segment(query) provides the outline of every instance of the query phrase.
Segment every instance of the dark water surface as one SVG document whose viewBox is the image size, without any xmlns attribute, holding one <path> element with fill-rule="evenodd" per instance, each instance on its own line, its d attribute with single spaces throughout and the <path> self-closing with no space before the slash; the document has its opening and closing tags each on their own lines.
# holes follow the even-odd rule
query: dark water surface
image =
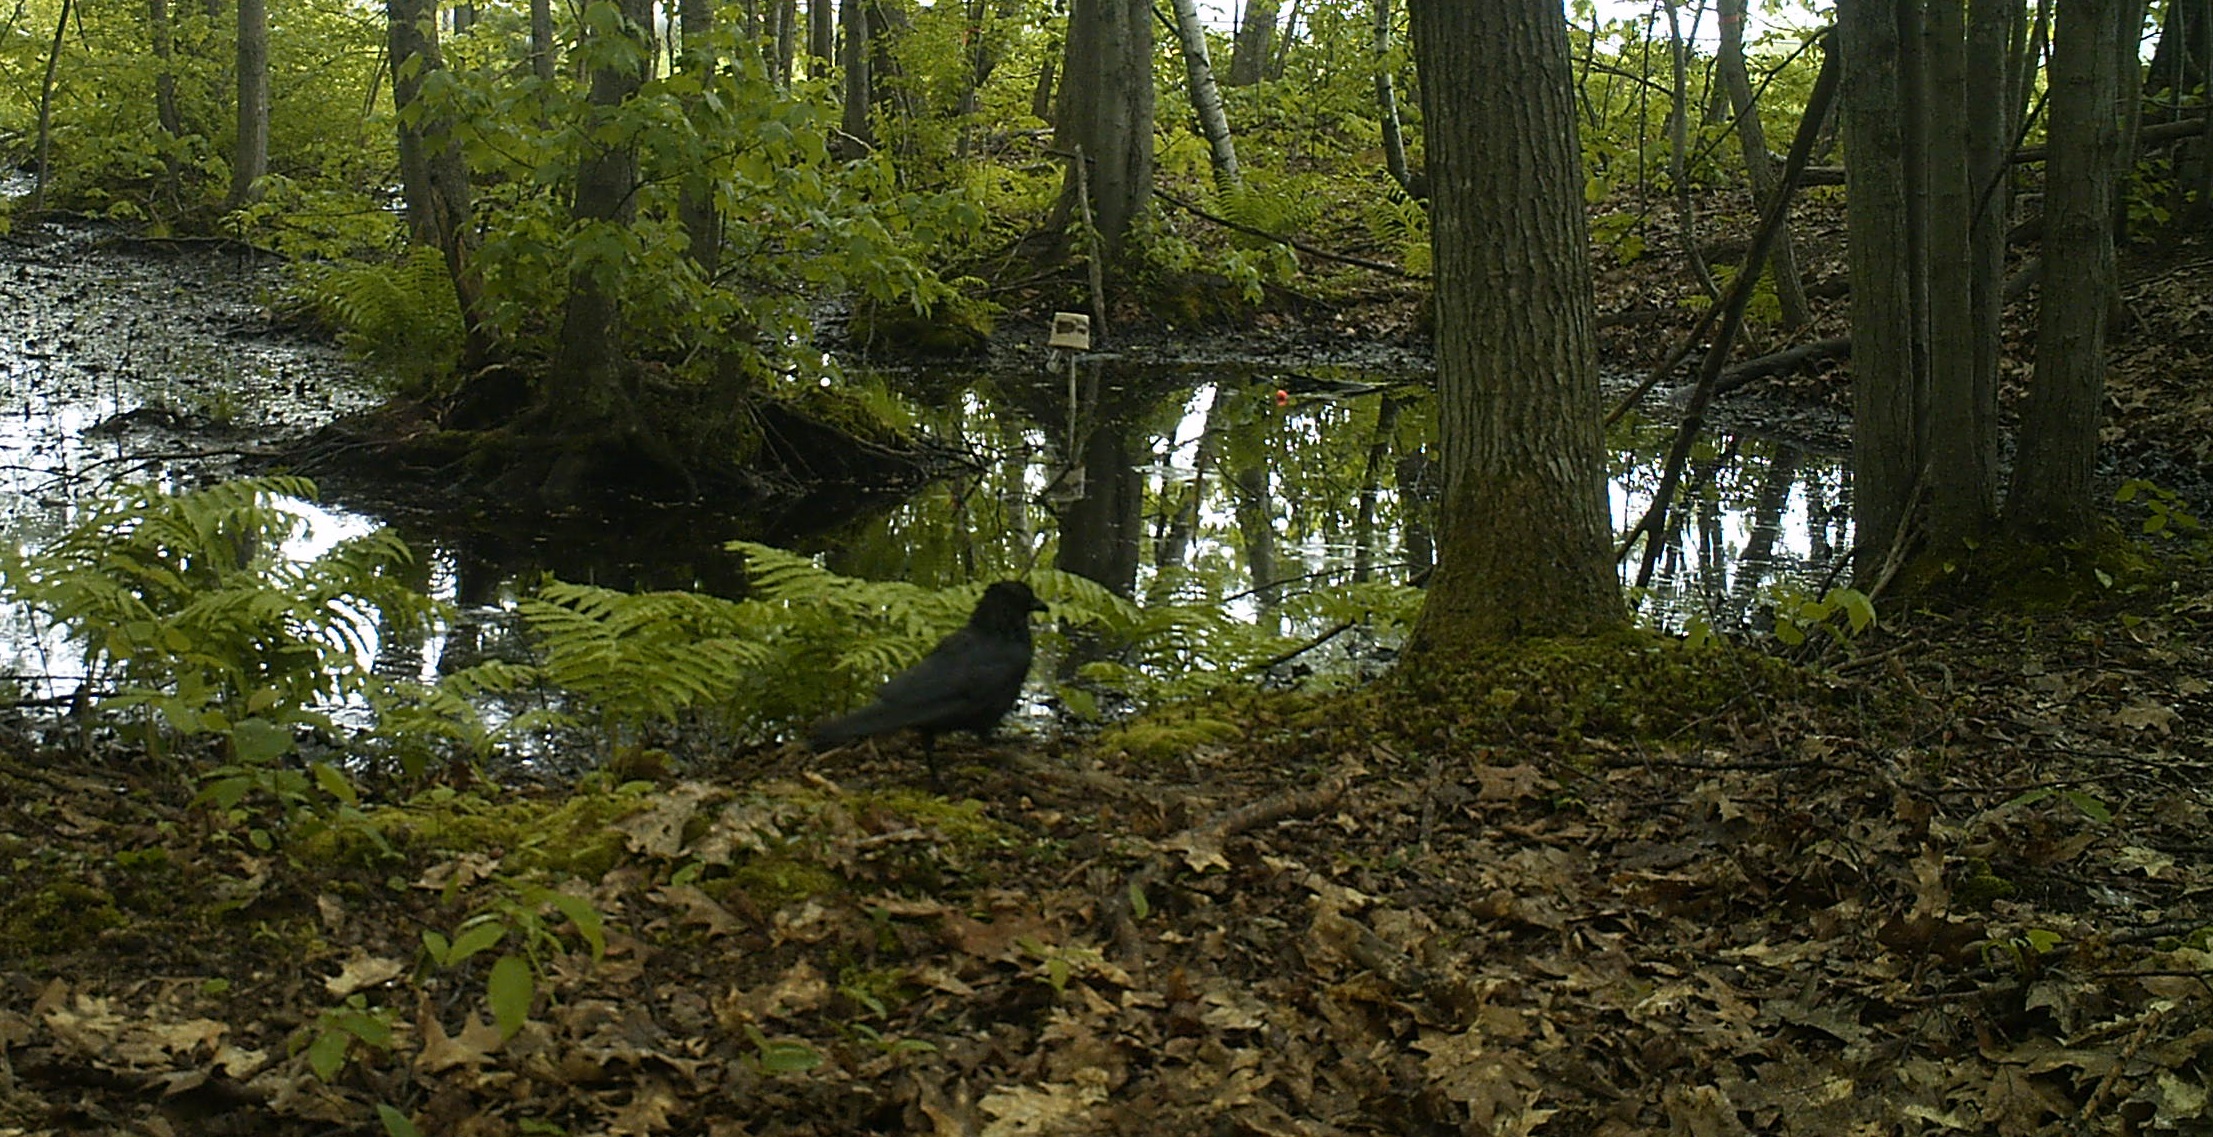
<svg viewBox="0 0 2213 1137">
<path fill-rule="evenodd" d="M 1362 581 L 1416 581 L 1432 560 L 1436 482 L 1433 401 L 1424 377 L 1232 364 L 1170 364 L 1106 359 L 1065 371 L 899 372 L 867 376 L 866 398 L 970 456 L 959 474 L 867 516 L 735 516 L 709 508 L 630 507 L 596 515 L 499 516 L 419 490 L 354 494 L 328 486 L 324 503 L 293 503 L 309 524 L 289 552 L 303 558 L 380 524 L 393 524 L 423 558 L 422 586 L 461 607 L 465 624 L 420 643 L 382 645 L 388 665 L 427 671 L 547 574 L 620 588 L 742 589 L 742 565 L 722 544 L 738 537 L 798 549 L 844 574 L 937 586 L 1019 574 L 1035 564 L 1076 569 L 1145 597 L 1219 601 L 1241 617 L 1296 635 L 1313 628 L 1311 599 Z M 95 229 L 21 234 L 0 245 L 0 307 L 16 317 L 0 328 L 0 515 L 16 543 L 35 547 L 67 524 L 74 506 L 107 485 L 136 480 L 180 487 L 230 475 L 271 442 L 377 401 L 376 384 L 330 347 L 275 328 L 266 310 L 282 266 L 229 252 L 129 241 Z M 1719 433 L 1700 442 L 1656 584 L 1640 600 L 1644 619 L 1673 627 L 1692 617 L 1724 628 L 1755 619 L 1762 590 L 1777 580 L 1815 588 L 1848 547 L 1849 487 L 1839 459 L 1783 441 Z M 1613 431 L 1609 494 L 1616 530 L 1632 525 L 1648 505 L 1673 424 L 1630 420 Z M 52 633 L 0 613 L 0 667 L 27 679 L 73 676 L 75 653 Z"/>
</svg>

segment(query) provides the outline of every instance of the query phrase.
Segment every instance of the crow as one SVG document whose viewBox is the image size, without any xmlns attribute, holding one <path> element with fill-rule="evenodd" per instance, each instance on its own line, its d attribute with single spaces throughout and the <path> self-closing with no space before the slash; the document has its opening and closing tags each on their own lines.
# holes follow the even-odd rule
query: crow
<svg viewBox="0 0 2213 1137">
<path fill-rule="evenodd" d="M 889 680 L 877 694 L 875 702 L 854 713 L 820 723 L 811 731 L 811 746 L 820 751 L 862 738 L 910 728 L 920 731 L 935 776 L 934 745 L 937 734 L 962 729 L 987 738 L 1016 702 L 1033 658 L 1028 614 L 1046 609 L 1026 583 L 1005 580 L 988 586 L 965 626 L 947 636 L 912 667 Z"/>
</svg>

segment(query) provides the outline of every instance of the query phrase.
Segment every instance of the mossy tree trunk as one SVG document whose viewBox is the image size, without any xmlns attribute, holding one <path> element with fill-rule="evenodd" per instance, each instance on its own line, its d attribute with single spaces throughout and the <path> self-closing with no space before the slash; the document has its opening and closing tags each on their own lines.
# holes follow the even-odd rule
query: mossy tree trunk
<svg viewBox="0 0 2213 1137">
<path fill-rule="evenodd" d="M 463 368 L 482 366 L 493 354 L 493 341 L 482 315 L 482 283 L 475 264 L 470 182 L 450 117 L 420 99 L 424 81 L 444 68 L 437 41 L 436 0 L 387 0 L 389 52 L 392 60 L 396 142 L 411 242 L 440 249 L 460 309 L 465 338 Z"/>
<path fill-rule="evenodd" d="M 1592 295 L 1568 42 L 1559 7 L 1544 0 L 1499 0 L 1478 4 L 1415 0 L 1410 5 L 1425 122 L 1436 278 L 1439 409 L 1445 485 L 1438 566 L 1413 636 L 1414 652 L 1442 661 L 1470 642 L 1604 631 L 1626 622 L 1609 542 Z"/>
<path fill-rule="evenodd" d="M 615 141 L 593 143 L 579 165 L 572 207 L 572 220 L 581 229 L 622 229 L 632 221 L 639 164 L 634 140 L 624 135 L 618 122 L 623 105 L 639 92 L 652 54 L 649 36 L 650 0 L 592 0 L 592 5 L 613 7 L 618 20 L 585 20 L 588 36 L 620 42 L 594 44 L 591 55 L 601 63 L 592 71 L 584 137 L 594 140 L 612 132 Z M 622 265 L 607 258 L 583 257 L 573 270 L 555 356 L 544 389 L 543 407 L 553 422 L 582 427 L 609 422 L 629 403 L 623 384 L 625 361 L 621 348 L 617 284 Z M 622 248 L 622 241 L 601 241 L 600 248 Z"/>
</svg>

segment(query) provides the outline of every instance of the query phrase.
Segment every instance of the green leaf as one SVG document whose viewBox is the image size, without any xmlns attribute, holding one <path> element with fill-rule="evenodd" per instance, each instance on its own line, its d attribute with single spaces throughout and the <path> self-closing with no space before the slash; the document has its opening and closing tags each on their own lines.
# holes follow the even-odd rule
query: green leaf
<svg viewBox="0 0 2213 1137">
<path fill-rule="evenodd" d="M 798 1042 L 777 1041 L 763 1039 L 757 1043 L 760 1063 L 764 1071 L 772 1073 L 803 1072 L 817 1068 L 823 1061 L 821 1054 L 808 1045 Z"/>
<path fill-rule="evenodd" d="M 2101 825 L 2112 821 L 2112 813 L 2108 806 L 2096 797 L 2083 791 L 2064 791 L 2061 796 L 2087 817 Z"/>
<path fill-rule="evenodd" d="M 360 803 L 357 791 L 351 781 L 344 773 L 328 763 L 314 762 L 309 764 L 311 773 L 318 786 L 326 793 L 349 806 L 358 808 Z"/>
<path fill-rule="evenodd" d="M 602 959 L 605 953 L 603 918 L 586 899 L 548 889 L 543 899 L 570 919 L 590 946 L 595 961 Z"/>
<path fill-rule="evenodd" d="M 529 965 L 519 956 L 508 954 L 502 956 L 493 966 L 487 982 L 487 997 L 503 1040 L 514 1036 L 527 1020 L 534 993 L 534 982 Z"/>
<path fill-rule="evenodd" d="M 326 1026 L 310 1045 L 307 1052 L 310 1067 L 319 1079 L 327 1082 L 342 1068 L 352 1036 L 335 1026 Z"/>
<path fill-rule="evenodd" d="M 444 935 L 434 930 L 426 929 L 422 933 L 422 941 L 433 962 L 440 966 L 448 966 L 451 949 L 451 944 Z"/>
<path fill-rule="evenodd" d="M 1149 915 L 1149 902 L 1143 889 L 1137 883 L 1132 883 L 1127 890 L 1132 918 L 1141 921 Z"/>
<path fill-rule="evenodd" d="M 266 764 L 291 751 L 294 741 L 289 731 L 277 724 L 258 718 L 248 718 L 231 727 L 230 735 L 234 752 L 241 763 Z"/>
<path fill-rule="evenodd" d="M 497 944 L 508 931 L 504 924 L 488 920 L 465 929 L 456 937 L 446 963 L 450 966 L 464 961 L 476 954 Z"/>
<path fill-rule="evenodd" d="M 420 1137 L 420 1133 L 407 1116 L 389 1105 L 380 1103 L 377 1107 L 378 1116 L 389 1137 Z"/>
</svg>

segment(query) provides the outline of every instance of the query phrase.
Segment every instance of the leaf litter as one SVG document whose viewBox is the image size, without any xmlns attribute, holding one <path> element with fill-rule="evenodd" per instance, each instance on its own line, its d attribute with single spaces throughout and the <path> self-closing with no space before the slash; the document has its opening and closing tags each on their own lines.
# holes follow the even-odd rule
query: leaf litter
<svg viewBox="0 0 2213 1137">
<path fill-rule="evenodd" d="M 0 1032 L 0 1132 L 310 1133 L 397 1117 L 420 1133 L 1074 1134 L 1631 1133 L 2203 1133 L 2213 1052 L 2213 845 L 2208 845 L 2208 606 L 2181 601 L 2140 619 L 2088 612 L 1976 621 L 1909 619 L 1823 665 L 1795 692 L 1756 686 L 1692 729 L 1659 739 L 1395 704 L 1391 687 L 1326 704 L 1254 703 L 1252 730 L 1168 766 L 1066 743 L 1056 752 L 961 752 L 956 803 L 899 789 L 919 767 L 896 747 L 829 769 L 796 752 L 728 756 L 693 779 L 627 789 L 614 862 L 564 885 L 605 921 L 599 958 L 558 905 L 513 899 L 565 883 L 502 849 L 395 838 L 405 863 L 235 857 L 207 840 L 175 781 L 146 764 L 57 779 L 24 753 L 6 759 L 0 833 L 14 859 Z M 113 903 L 116 918 L 28 948 L 23 904 L 64 871 Z M 532 911 L 540 929 L 441 968 L 421 944 L 502 902 Z M 486 1000 L 486 978 L 503 950 L 531 958 L 527 1018 L 504 1030 Z M 155 849 L 170 892 L 233 899 L 161 908 L 126 887 Z"/>
</svg>

